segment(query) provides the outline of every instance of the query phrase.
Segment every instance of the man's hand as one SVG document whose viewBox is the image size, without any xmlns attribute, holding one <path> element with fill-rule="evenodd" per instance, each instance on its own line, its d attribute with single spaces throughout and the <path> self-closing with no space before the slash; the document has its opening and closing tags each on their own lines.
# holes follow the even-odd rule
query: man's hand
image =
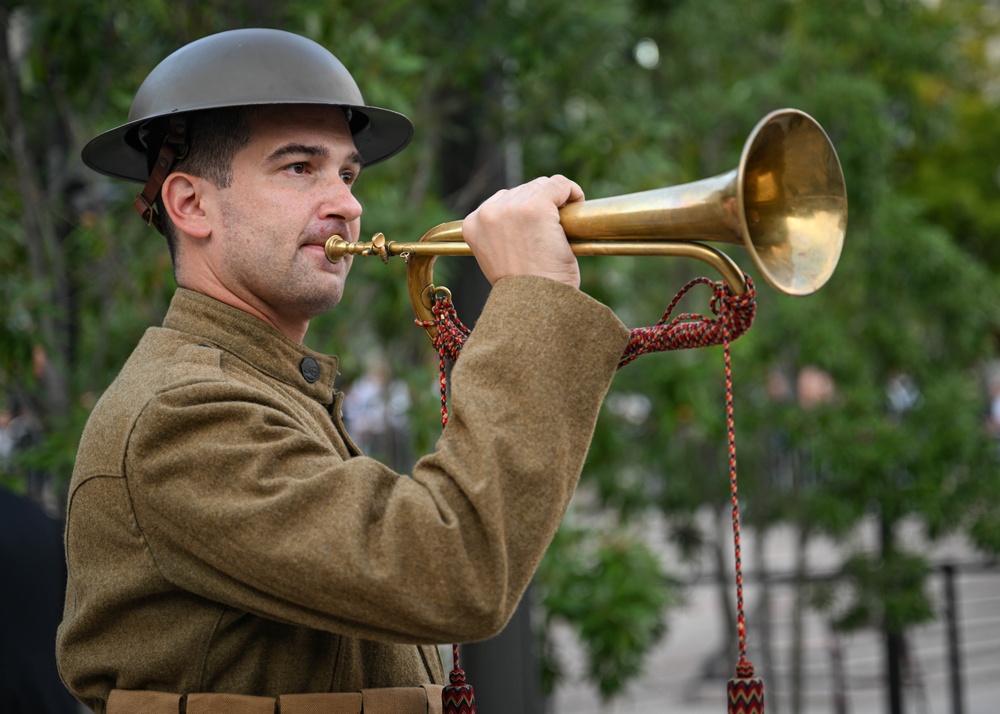
<svg viewBox="0 0 1000 714">
<path fill-rule="evenodd" d="M 584 200 L 584 194 L 579 185 L 563 176 L 556 175 L 537 179 L 512 189 L 500 191 L 487 200 L 464 220 L 462 228 L 463 238 L 470 246 L 483 272 L 491 284 L 504 277 L 512 275 L 536 275 L 551 278 L 578 288 L 580 283 L 579 267 L 559 220 L 559 208 L 569 203 Z"/>
</svg>

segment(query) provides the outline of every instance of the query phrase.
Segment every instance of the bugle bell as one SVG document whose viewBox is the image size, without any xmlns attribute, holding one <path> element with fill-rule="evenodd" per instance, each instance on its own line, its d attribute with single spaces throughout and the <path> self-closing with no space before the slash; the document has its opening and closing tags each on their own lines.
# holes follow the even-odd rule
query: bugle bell
<svg viewBox="0 0 1000 714">
<path fill-rule="evenodd" d="M 760 120 L 744 144 L 738 167 L 724 174 L 682 185 L 570 204 L 560 210 L 560 221 L 576 255 L 659 255 L 697 258 L 716 269 L 736 295 L 747 291 L 743 272 L 726 254 L 699 241 L 719 241 L 743 246 L 766 281 L 782 293 L 797 296 L 809 295 L 823 286 L 834 272 L 841 253 L 848 215 L 845 180 L 836 151 L 822 127 L 809 115 L 793 108 L 771 112 Z M 345 255 L 405 256 L 408 264 L 407 277 L 410 299 L 419 320 L 432 320 L 433 262 L 440 255 L 471 255 L 471 249 L 461 239 L 461 220 L 431 228 L 418 242 L 402 243 L 386 241 L 380 233 L 369 243 L 351 243 L 333 235 L 326 244 L 326 257 L 335 262 Z"/>
</svg>

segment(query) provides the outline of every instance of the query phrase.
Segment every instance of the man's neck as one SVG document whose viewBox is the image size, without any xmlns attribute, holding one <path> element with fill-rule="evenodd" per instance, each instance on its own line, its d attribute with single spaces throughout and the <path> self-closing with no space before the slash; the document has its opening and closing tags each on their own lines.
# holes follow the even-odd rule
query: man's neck
<svg viewBox="0 0 1000 714">
<path fill-rule="evenodd" d="M 292 323 L 286 323 L 275 318 L 267 308 L 266 304 L 255 304 L 214 283 L 199 285 L 197 281 L 191 282 L 178 278 L 178 286 L 201 293 L 218 301 L 243 311 L 259 319 L 280 332 L 289 339 L 302 345 L 309 326 L 309 319 L 297 320 Z"/>
</svg>

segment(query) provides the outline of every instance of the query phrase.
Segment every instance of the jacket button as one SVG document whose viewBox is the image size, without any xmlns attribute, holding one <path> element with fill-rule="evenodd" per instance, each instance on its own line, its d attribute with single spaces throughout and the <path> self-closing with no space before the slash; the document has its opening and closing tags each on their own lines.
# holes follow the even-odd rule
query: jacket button
<svg viewBox="0 0 1000 714">
<path fill-rule="evenodd" d="M 319 379 L 320 373 L 320 368 L 316 360 L 310 356 L 305 356 L 300 363 L 300 371 L 305 380 L 310 383 L 314 383 Z"/>
</svg>

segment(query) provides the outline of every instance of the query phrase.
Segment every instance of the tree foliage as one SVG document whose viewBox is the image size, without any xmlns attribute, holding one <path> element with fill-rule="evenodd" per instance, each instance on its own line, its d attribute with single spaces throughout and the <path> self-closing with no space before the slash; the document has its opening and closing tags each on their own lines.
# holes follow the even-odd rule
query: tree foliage
<svg viewBox="0 0 1000 714">
<path fill-rule="evenodd" d="M 621 693 L 630 681 L 642 673 L 644 658 L 666 630 L 665 610 L 677 600 L 677 588 L 665 576 L 657 556 L 641 540 L 621 529 L 604 530 L 565 526 L 557 534 L 551 550 L 561 557 L 547 557 L 538 573 L 538 583 L 545 594 L 542 604 L 545 614 L 543 633 L 543 685 L 550 690 L 564 675 L 563 666 L 545 634 L 555 622 L 569 623 L 583 644 L 586 654 L 586 675 L 606 702 Z"/>
<path fill-rule="evenodd" d="M 758 280 L 758 324 L 733 347 L 742 487 L 754 524 L 792 521 L 841 536 L 875 512 L 892 533 L 905 520 L 918 519 L 931 537 L 962 530 L 986 550 L 1000 550 L 996 446 L 984 430 L 984 371 L 996 354 L 998 251 L 992 240 L 1000 223 L 996 59 L 991 53 L 1000 21 L 993 5 L 972 0 L 845 0 L 841 2 L 682 0 L 577 1 L 475 0 L 456 12 L 453 2 L 377 0 L 359 5 L 334 2 L 147 2 L 41 0 L 0 7 L 3 108 L 0 130 L 0 382 L 7 410 L 31 415 L 41 444 L 3 467 L 5 482 L 22 485 L 28 472 L 65 484 L 85 417 L 147 325 L 159 323 L 174 285 L 159 235 L 139 223 L 130 207 L 133 188 L 101 178 L 83 168 L 78 153 L 87 138 L 124 121 L 132 96 L 148 70 L 178 45 L 214 31 L 260 24 L 300 32 L 331 47 L 350 67 L 369 102 L 405 111 L 417 125 L 417 140 L 395 160 L 366 172 L 359 186 L 367 228 L 406 241 L 472 207 L 499 173 L 510 182 L 540 174 L 566 173 L 596 197 L 682 183 L 735 167 L 746 135 L 766 111 L 792 105 L 813 114 L 831 135 L 846 173 L 851 212 L 842 263 L 826 288 L 808 299 L 785 299 L 766 286 L 741 253 L 733 256 Z M 665 513 L 694 553 L 705 538 L 692 530 L 692 512 L 727 502 L 721 354 L 713 349 L 646 357 L 617 376 L 586 467 L 585 481 L 623 524 L 640 519 L 650 507 Z M 402 267 L 357 263 L 343 307 L 313 322 L 310 346 L 341 355 L 345 381 L 359 377 L 380 354 L 414 394 L 417 452 L 434 441 L 435 360 L 421 330 L 410 328 Z M 626 643 L 608 643 L 617 612 L 597 621 L 587 609 L 567 606 L 566 588 L 603 592 L 612 573 L 629 564 L 636 580 L 659 586 L 665 576 L 618 530 L 594 570 L 550 569 L 544 587 L 551 617 L 574 622 L 594 654 L 593 674 L 609 698 L 624 689 L 664 622 L 650 613 L 671 599 L 647 599 Z M 676 289 L 703 268 L 675 261 L 615 257 L 583 260 L 585 290 L 609 304 L 631 326 L 654 323 Z M 921 558 L 890 536 L 877 562 L 850 558 L 843 567 L 855 594 L 847 622 L 871 622 L 864 612 L 903 627 L 924 617 Z M 799 379 L 819 373 L 833 388 L 807 404 Z M 553 557 L 582 555 L 581 540 L 568 536 L 555 541 Z M 905 578 L 876 577 L 879 564 Z M 444 283 L 462 268 L 443 265 Z"/>
</svg>

